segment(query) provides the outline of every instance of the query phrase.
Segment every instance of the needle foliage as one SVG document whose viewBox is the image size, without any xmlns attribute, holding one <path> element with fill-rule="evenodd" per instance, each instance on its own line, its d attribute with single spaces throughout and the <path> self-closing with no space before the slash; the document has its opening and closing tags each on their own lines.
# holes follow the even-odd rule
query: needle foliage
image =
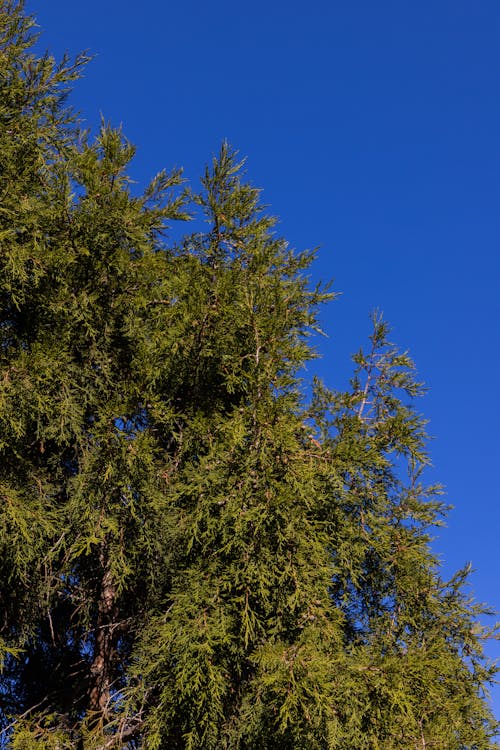
<svg viewBox="0 0 500 750">
<path fill-rule="evenodd" d="M 87 58 L 56 60 L 34 53 L 33 21 L 15 0 L 0 0 L 0 657 L 0 709 L 2 746 L 18 750 L 93 750 L 109 748 L 164 750 L 484 750 L 495 747 L 495 723 L 484 695 L 496 672 L 484 655 L 483 609 L 467 597 L 467 569 L 444 582 L 429 537 L 445 512 L 438 488 L 425 485 L 422 473 L 427 463 L 425 423 L 412 405 L 420 390 L 410 358 L 389 343 L 387 325 L 376 315 L 368 349 L 355 355 L 352 387 L 346 392 L 329 391 L 322 383 L 302 384 L 305 363 L 315 357 L 318 308 L 333 297 L 326 287 L 312 288 L 308 276 L 312 253 L 291 251 L 260 204 L 259 191 L 247 182 L 235 152 L 225 144 L 206 170 L 197 193 L 185 187 L 180 172 L 160 172 L 141 195 L 131 188 L 127 170 L 135 151 L 120 132 L 104 123 L 95 139 L 81 130 L 65 99 Z M 203 218 L 174 242 L 168 227 L 193 217 Z"/>
</svg>

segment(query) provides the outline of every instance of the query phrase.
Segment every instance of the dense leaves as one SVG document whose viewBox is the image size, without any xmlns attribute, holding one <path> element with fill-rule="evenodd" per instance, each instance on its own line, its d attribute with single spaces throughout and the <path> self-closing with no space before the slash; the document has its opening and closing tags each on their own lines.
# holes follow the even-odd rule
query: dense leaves
<svg viewBox="0 0 500 750">
<path fill-rule="evenodd" d="M 332 297 L 327 288 L 311 288 L 307 274 L 313 255 L 291 251 L 259 204 L 259 191 L 246 182 L 236 154 L 225 144 L 204 173 L 199 193 L 187 189 L 179 172 L 160 172 L 141 196 L 131 189 L 127 171 L 134 150 L 121 133 L 103 122 L 95 140 L 81 130 L 64 100 L 85 59 L 56 61 L 33 54 L 32 21 L 17 2 L 0 0 L 0 652 L 0 709 L 3 744 L 17 750 L 87 748 L 341 750 L 483 750 L 494 747 L 495 725 L 484 696 L 495 672 L 483 654 L 482 608 L 466 597 L 467 570 L 444 582 L 429 545 L 431 531 L 445 512 L 438 487 L 426 487 L 422 474 L 427 464 L 425 424 L 411 404 L 420 391 L 410 358 L 388 342 L 388 326 L 376 315 L 369 351 L 357 353 L 351 390 L 333 393 L 320 383 L 302 386 L 303 365 L 313 357 L 318 307 Z M 202 217 L 204 229 L 171 240 L 169 224 Z"/>
</svg>

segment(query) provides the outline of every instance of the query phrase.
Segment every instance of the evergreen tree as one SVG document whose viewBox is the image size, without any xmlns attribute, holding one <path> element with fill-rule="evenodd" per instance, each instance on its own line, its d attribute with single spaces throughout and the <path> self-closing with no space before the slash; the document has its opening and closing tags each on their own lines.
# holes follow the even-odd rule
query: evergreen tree
<svg viewBox="0 0 500 750">
<path fill-rule="evenodd" d="M 131 192 L 126 169 L 135 151 L 120 132 L 103 123 L 96 140 L 80 130 L 64 98 L 86 59 L 56 61 L 33 54 L 33 23 L 19 2 L 0 0 L 0 596 L 2 604 L 0 698 L 3 745 L 17 750 L 99 748 L 270 750 L 484 750 L 494 747 L 495 724 L 484 695 L 496 672 L 483 654 L 482 608 L 466 597 L 466 569 L 447 582 L 441 579 L 428 534 L 445 512 L 437 488 L 424 486 L 422 472 L 427 464 L 425 423 L 410 403 L 420 392 L 409 357 L 388 343 L 387 325 L 376 316 L 369 353 L 358 352 L 351 391 L 338 394 L 315 382 L 310 405 L 299 374 L 313 356 L 318 307 L 332 297 L 327 288 L 311 288 L 307 275 L 313 254 L 292 252 L 260 205 L 258 191 L 246 182 L 236 155 L 226 144 L 205 172 L 199 194 L 185 189 L 180 172 L 161 172 L 140 197 Z M 209 229 L 172 241 L 167 225 L 193 214 L 202 214 Z"/>
</svg>

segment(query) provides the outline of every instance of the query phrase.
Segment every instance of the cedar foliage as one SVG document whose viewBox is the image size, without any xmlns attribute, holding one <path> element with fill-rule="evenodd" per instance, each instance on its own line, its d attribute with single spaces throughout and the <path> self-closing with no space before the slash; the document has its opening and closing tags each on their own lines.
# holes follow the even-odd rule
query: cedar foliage
<svg viewBox="0 0 500 750">
<path fill-rule="evenodd" d="M 466 594 L 467 569 L 443 582 L 428 537 L 444 512 L 438 488 L 424 486 L 422 472 L 427 464 L 425 423 L 410 403 L 420 392 L 409 357 L 389 343 L 387 325 L 376 316 L 369 351 L 357 353 L 351 390 L 334 393 L 315 381 L 309 405 L 299 373 L 315 354 L 310 337 L 317 329 L 318 306 L 332 297 L 327 288 L 312 289 L 306 275 L 313 255 L 291 251 L 259 204 L 259 192 L 246 182 L 235 152 L 225 145 L 205 172 L 198 194 L 185 189 L 180 172 L 160 172 L 141 196 L 131 192 L 126 169 L 135 151 L 120 132 L 104 123 L 96 139 L 81 131 L 64 99 L 87 57 L 59 62 L 33 54 L 33 21 L 14 0 L 0 0 L 0 602 L 0 710 L 3 746 L 19 750 L 134 748 L 329 750 L 483 750 L 494 747 L 495 724 L 484 695 L 496 672 L 482 652 L 486 631 L 478 619 L 485 611 Z M 205 217 L 208 229 L 171 242 L 167 226 L 194 213 Z"/>
</svg>

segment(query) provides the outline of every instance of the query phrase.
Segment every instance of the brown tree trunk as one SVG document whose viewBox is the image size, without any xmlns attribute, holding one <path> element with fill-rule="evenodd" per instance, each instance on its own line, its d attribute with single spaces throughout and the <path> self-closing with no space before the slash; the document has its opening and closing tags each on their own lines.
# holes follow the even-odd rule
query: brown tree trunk
<svg viewBox="0 0 500 750">
<path fill-rule="evenodd" d="M 104 571 L 101 581 L 96 632 L 93 659 L 91 667 L 88 708 L 90 713 L 96 714 L 96 720 L 105 720 L 108 712 L 111 695 L 111 687 L 113 679 L 113 667 L 116 649 L 116 637 L 115 626 L 118 612 L 116 602 L 116 586 L 104 550 L 101 554 L 101 561 Z"/>
</svg>

